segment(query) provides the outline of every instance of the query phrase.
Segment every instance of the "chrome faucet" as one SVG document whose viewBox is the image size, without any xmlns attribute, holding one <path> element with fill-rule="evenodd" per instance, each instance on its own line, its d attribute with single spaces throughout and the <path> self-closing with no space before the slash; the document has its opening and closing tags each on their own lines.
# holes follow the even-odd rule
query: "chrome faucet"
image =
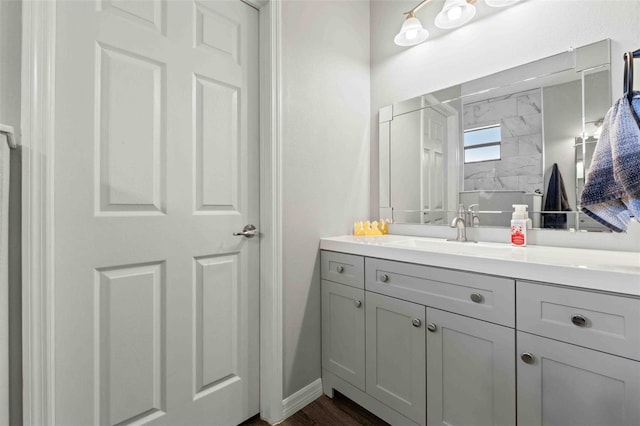
<svg viewBox="0 0 640 426">
<path fill-rule="evenodd" d="M 456 228 L 457 232 L 457 236 L 456 239 L 450 239 L 447 241 L 468 242 L 476 243 L 478 241 L 468 240 L 466 234 L 466 223 L 465 218 L 467 214 L 464 204 L 460 203 L 458 208 L 457 215 L 452 221 L 450 225 L 452 228 Z"/>
<path fill-rule="evenodd" d="M 480 225 L 480 220 L 478 215 L 474 209 L 476 206 L 479 210 L 479 204 L 472 204 L 468 206 L 467 215 L 467 219 L 466 224 L 471 227 L 476 227 Z"/>
</svg>

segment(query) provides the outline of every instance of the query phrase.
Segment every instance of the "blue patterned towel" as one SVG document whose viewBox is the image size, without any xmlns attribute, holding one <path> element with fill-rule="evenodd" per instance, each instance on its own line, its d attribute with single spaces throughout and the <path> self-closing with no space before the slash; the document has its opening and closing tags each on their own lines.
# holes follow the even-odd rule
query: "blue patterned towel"
<svg viewBox="0 0 640 426">
<path fill-rule="evenodd" d="M 640 221 L 640 119 L 637 114 L 640 109 L 640 92 L 634 92 L 632 109 L 626 96 L 617 101 L 607 113 L 604 120 L 601 136 L 596 146 L 592 162 L 581 197 L 581 210 L 599 222 L 616 232 L 625 232 L 632 216 Z"/>
</svg>

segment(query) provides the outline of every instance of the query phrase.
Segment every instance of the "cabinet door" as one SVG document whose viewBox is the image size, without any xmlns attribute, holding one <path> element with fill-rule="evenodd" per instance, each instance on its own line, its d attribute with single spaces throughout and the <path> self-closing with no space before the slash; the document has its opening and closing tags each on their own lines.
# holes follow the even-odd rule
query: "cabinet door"
<svg viewBox="0 0 640 426">
<path fill-rule="evenodd" d="M 366 366 L 366 392 L 380 401 L 421 425 L 426 424 L 425 329 L 425 306 L 407 302 L 373 293 L 366 292 L 366 345 L 367 349 Z"/>
<path fill-rule="evenodd" d="M 322 286 L 322 367 L 364 391 L 365 387 L 365 333 L 364 290 L 323 280 Z"/>
<path fill-rule="evenodd" d="M 640 425 L 640 362 L 524 333 L 518 331 L 518 356 L 517 360 L 518 388 L 518 426 L 524 426 L 633 426 Z"/>
<path fill-rule="evenodd" d="M 427 422 L 429 426 L 513 425 L 516 423 L 515 378 L 515 330 L 505 327 L 435 309 L 427 308 Z"/>
</svg>

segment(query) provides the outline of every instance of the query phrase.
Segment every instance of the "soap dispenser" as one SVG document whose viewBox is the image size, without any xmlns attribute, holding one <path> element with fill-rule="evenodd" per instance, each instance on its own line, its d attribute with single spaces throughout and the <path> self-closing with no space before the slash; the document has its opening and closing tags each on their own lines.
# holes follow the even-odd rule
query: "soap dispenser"
<svg viewBox="0 0 640 426">
<path fill-rule="evenodd" d="M 529 221 L 527 210 L 528 205 L 515 204 L 517 205 L 512 205 L 514 211 L 512 215 L 511 226 L 511 241 L 512 245 L 517 246 L 526 246 L 527 240 L 527 232 Z"/>
</svg>

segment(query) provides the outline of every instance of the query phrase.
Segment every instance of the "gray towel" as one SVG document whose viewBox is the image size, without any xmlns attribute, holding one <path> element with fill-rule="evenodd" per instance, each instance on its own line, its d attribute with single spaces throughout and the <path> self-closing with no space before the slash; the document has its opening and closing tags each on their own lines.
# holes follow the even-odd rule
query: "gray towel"
<svg viewBox="0 0 640 426">
<path fill-rule="evenodd" d="M 626 230 L 631 217 L 640 218 L 640 122 L 637 111 L 640 111 L 640 92 L 634 92 L 632 109 L 626 96 L 617 101 L 605 116 L 601 136 L 596 146 L 592 162 L 581 197 L 581 210 L 599 222 L 616 232 L 622 232 Z"/>
</svg>

